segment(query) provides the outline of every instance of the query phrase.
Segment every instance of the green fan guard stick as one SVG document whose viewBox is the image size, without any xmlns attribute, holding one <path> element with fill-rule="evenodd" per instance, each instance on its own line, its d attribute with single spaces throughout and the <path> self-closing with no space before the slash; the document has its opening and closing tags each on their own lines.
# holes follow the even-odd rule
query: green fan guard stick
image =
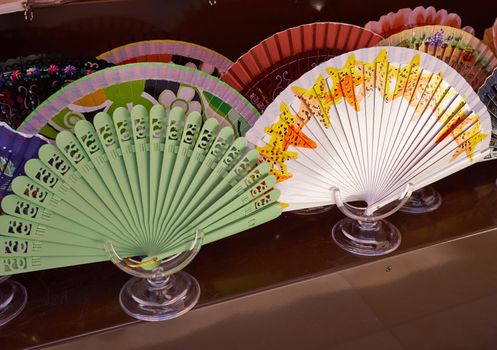
<svg viewBox="0 0 497 350">
<path fill-rule="evenodd" d="M 218 228 L 236 221 L 241 220 L 264 207 L 273 203 L 279 198 L 280 192 L 271 188 L 277 180 L 273 177 L 269 177 L 258 182 L 255 186 L 249 189 L 218 211 L 213 213 L 203 220 L 199 222 L 198 227 L 209 232 Z M 177 235 L 181 240 L 176 239 L 168 243 L 173 246 L 184 242 L 184 238 L 189 236 L 186 234 L 193 229 L 182 229 Z"/>
<path fill-rule="evenodd" d="M 213 242 L 243 231 L 248 230 L 252 228 L 274 219 L 280 216 L 284 207 L 279 203 L 277 202 L 265 207 L 261 210 L 256 212 L 249 216 L 247 216 L 242 220 L 236 221 L 220 228 L 209 232 L 208 236 L 204 240 L 204 244 L 208 244 Z"/>
<path fill-rule="evenodd" d="M 48 167 L 38 159 L 30 159 L 25 165 L 24 169 L 26 174 L 31 180 L 42 188 L 61 198 L 64 202 L 69 203 L 83 213 L 84 213 L 94 221 L 99 223 L 105 228 L 104 232 L 108 231 L 115 235 L 119 234 L 120 230 L 115 226 L 97 210 L 92 205 L 87 202 L 66 183 L 55 175 Z"/>
<path fill-rule="evenodd" d="M 226 153 L 223 156 L 211 174 L 201 187 L 185 210 L 185 217 L 178 219 L 184 222 L 188 222 L 195 216 L 187 214 L 192 212 L 196 208 L 198 204 L 203 202 L 204 198 L 208 196 L 210 192 L 224 177 L 228 172 L 240 158 L 247 147 L 247 141 L 243 138 L 238 138 L 233 143 Z M 171 232 L 175 232 L 175 230 L 169 230 L 162 241 L 164 243 L 171 239 Z"/>
<path fill-rule="evenodd" d="M 2 276 L 30 272 L 79 265 L 110 260 L 109 257 L 95 256 L 93 257 L 20 257 L 0 258 L 0 275 Z"/>
<path fill-rule="evenodd" d="M 101 233 L 109 240 L 109 237 L 114 237 L 113 233 L 84 213 L 80 208 L 74 207 L 71 203 L 64 201 L 64 199 L 48 191 L 37 184 L 32 180 L 25 176 L 17 176 L 12 183 L 12 188 L 14 193 L 36 205 L 38 205 L 59 215 L 75 222 L 93 231 Z"/>
<path fill-rule="evenodd" d="M 177 195 L 177 191 L 180 180 L 185 174 L 185 169 L 188 163 L 197 139 L 198 137 L 202 122 L 202 117 L 200 113 L 192 111 L 186 119 L 176 158 L 166 194 L 164 206 L 163 206 L 161 215 L 159 217 L 159 222 L 160 228 L 158 232 L 159 242 L 154 242 L 157 250 L 157 244 L 161 243 L 164 236 L 164 229 L 167 217 L 171 209 L 171 205 L 173 198 Z"/>
<path fill-rule="evenodd" d="M 12 194 L 4 197 L 1 203 L 3 211 L 6 213 L 19 218 L 33 221 L 37 223 L 69 232 L 76 232 L 90 239 L 103 241 L 100 233 L 92 230 L 73 221 L 65 218 L 56 213 L 42 207 L 34 204 L 17 196 Z"/>
<path fill-rule="evenodd" d="M 119 144 L 120 150 L 125 167 L 132 194 L 138 210 L 140 222 L 142 223 L 143 230 L 134 233 L 139 236 L 141 243 L 146 241 L 145 233 L 146 227 L 142 199 L 140 192 L 140 186 L 134 152 L 134 145 L 132 133 L 131 120 L 130 113 L 123 107 L 118 107 L 113 114 L 113 121 Z"/>
<path fill-rule="evenodd" d="M 56 146 L 49 144 L 45 144 L 39 150 L 39 159 L 49 170 L 41 168 L 35 170 L 31 173 L 29 168 L 25 168 L 27 174 L 35 181 L 39 180 L 46 184 L 46 188 L 55 188 L 58 181 L 63 181 L 76 193 L 95 210 L 87 212 L 90 214 L 96 211 L 100 213 L 105 219 L 99 221 L 104 225 L 109 221 L 113 227 L 105 226 L 120 236 L 126 229 L 119 219 L 113 213 L 107 206 L 101 206 L 102 201 L 98 196 Z M 29 164 L 37 160 L 32 159 L 25 164 Z M 70 191 L 66 191 L 66 195 L 70 195 Z M 81 208 L 87 209 L 85 206 Z"/>
<path fill-rule="evenodd" d="M 167 222 L 168 217 L 171 215 L 173 198 L 178 195 L 178 186 L 181 179 L 185 176 L 189 176 L 189 174 L 185 174 L 185 170 L 188 164 L 197 140 L 202 123 L 202 115 L 197 112 L 192 112 L 187 116 L 183 132 L 174 164 L 173 171 L 166 194 L 166 198 L 159 221 L 160 227 L 159 232 L 159 237 L 164 237 L 164 228 Z M 159 244 L 161 242 L 154 242 Z"/>
<path fill-rule="evenodd" d="M 224 226 L 216 230 L 210 231 L 208 235 L 204 239 L 203 244 L 208 244 L 235 234 L 252 228 L 274 219 L 281 215 L 283 207 L 282 207 L 281 203 L 274 203 L 253 214 L 242 219 Z M 162 254 L 157 255 L 151 258 L 155 258 L 161 260 L 190 249 L 194 234 L 189 234 L 190 240 L 187 242 L 171 248 L 167 250 Z"/>
<path fill-rule="evenodd" d="M 131 187 L 126 171 L 126 169 L 119 144 L 117 134 L 112 119 L 108 113 L 100 112 L 95 116 L 94 121 L 95 129 L 108 159 L 114 176 L 124 197 L 136 225 L 143 231 L 145 231 L 145 224 L 141 216 L 141 208 L 137 208 Z"/>
<path fill-rule="evenodd" d="M 219 128 L 219 124 L 215 119 L 211 118 L 206 121 L 202 127 L 194 148 L 184 172 L 172 201 L 165 219 L 166 226 L 164 231 L 166 232 L 170 224 L 170 220 L 175 212 L 180 202 L 183 198 L 187 189 L 196 175 L 210 147 Z"/>
<path fill-rule="evenodd" d="M 224 217 L 223 218 L 212 223 L 206 221 L 205 231 L 206 236 L 211 232 L 233 222 L 244 219 L 244 218 L 253 214 L 265 207 L 266 207 L 274 203 L 279 199 L 280 193 L 279 189 L 271 189 L 270 191 L 258 197 L 247 204 Z M 216 220 L 214 218 L 208 221 Z"/>
<path fill-rule="evenodd" d="M 244 138 L 239 137 L 231 144 L 221 158 L 207 178 L 202 184 L 181 214 L 176 220 L 177 223 L 181 223 L 188 224 L 194 216 L 191 214 L 197 206 L 208 194 L 224 176 L 228 170 L 241 156 L 247 146 L 247 142 Z M 177 232 L 175 224 L 170 228 L 169 232 Z M 166 241 L 171 238 L 166 237 Z"/>
<path fill-rule="evenodd" d="M 164 148 L 160 174 L 159 185 L 157 196 L 157 202 L 155 208 L 152 242 L 158 242 L 160 238 L 160 233 L 158 229 L 159 225 L 159 219 L 162 213 L 167 191 L 171 177 L 184 124 L 185 118 L 185 114 L 182 108 L 178 107 L 175 107 L 170 110 L 167 122 Z"/>
<path fill-rule="evenodd" d="M 197 216 L 219 197 L 224 194 L 227 190 L 233 186 L 255 165 L 259 157 L 257 150 L 250 151 L 238 161 L 238 157 L 243 153 L 240 152 L 236 154 L 227 152 L 204 184 L 199 190 L 197 194 L 192 201 L 191 211 L 187 218 L 181 219 L 181 223 L 177 220 L 175 226 L 168 232 L 178 232 L 178 225 L 186 226 L 189 222 Z M 237 140 L 242 140 L 242 144 L 246 145 L 246 141 L 243 137 Z M 217 176 L 217 182 L 214 177 L 214 176 Z"/>
<path fill-rule="evenodd" d="M 99 256 L 105 257 L 105 251 L 102 246 L 100 247 L 85 247 L 73 245 L 66 245 L 57 243 L 29 240 L 27 240 L 22 238 L 0 237 L 0 258 L 13 257 L 49 257 L 62 256 L 66 257 Z"/>
<path fill-rule="evenodd" d="M 149 184 L 149 157 L 148 124 L 148 118 L 149 118 L 147 109 L 141 105 L 135 105 L 131 112 L 131 126 L 133 138 L 135 160 L 137 169 L 141 196 L 141 200 L 143 207 L 143 213 L 145 225 L 145 230 L 143 233 L 145 239 L 143 243 L 144 245 L 149 244 L 148 239 L 150 236 L 150 227 L 148 219 L 150 215 Z"/>
<path fill-rule="evenodd" d="M 219 133 L 210 147 L 206 156 L 188 187 L 173 215 L 170 221 L 172 227 L 176 221 L 177 222 L 180 215 L 184 213 L 186 207 L 190 202 L 201 186 L 207 179 L 219 162 L 221 158 L 225 153 L 233 141 L 234 135 L 232 127 L 224 127 Z"/>
<path fill-rule="evenodd" d="M 166 113 L 165 108 L 159 104 L 152 107 L 149 114 L 149 196 L 149 211 L 148 224 L 150 228 L 149 237 L 153 236 L 155 231 L 154 226 L 155 211 L 157 204 L 157 199 L 160 179 L 165 138 L 166 125 Z"/>
<path fill-rule="evenodd" d="M 116 202 L 98 173 L 75 136 L 71 133 L 67 131 L 63 131 L 57 135 L 56 140 L 57 145 L 60 149 L 74 166 L 78 172 L 100 198 L 101 202 L 100 206 L 107 206 L 121 222 L 128 227 L 131 228 L 131 219 L 126 218 L 120 207 Z M 129 240 L 138 244 L 140 244 L 136 236 L 136 232 L 131 229 L 122 232 Z"/>
<path fill-rule="evenodd" d="M 126 198 L 122 192 L 118 182 L 114 174 L 108 158 L 101 143 L 94 127 L 89 121 L 83 120 L 75 124 L 75 133 L 81 144 L 86 152 L 97 172 L 112 196 L 114 200 L 119 206 L 121 210 L 127 218 L 131 218 L 131 229 L 137 231 L 139 230 L 139 223 L 138 218 L 135 213 L 131 210 L 127 204 Z"/>
<path fill-rule="evenodd" d="M 246 177 L 227 192 L 218 200 L 206 209 L 189 224 L 186 228 L 182 228 L 180 232 L 189 231 L 197 227 L 208 225 L 218 220 L 248 203 L 271 188 L 276 184 L 276 177 L 273 175 L 268 175 L 270 167 L 267 163 L 261 163 L 253 172 L 249 173 Z M 254 173 L 259 175 L 262 178 L 254 179 L 253 177 Z"/>
<path fill-rule="evenodd" d="M 101 241 L 90 239 L 83 235 L 60 230 L 53 227 L 49 227 L 29 220 L 7 215 L 2 215 L 0 218 L 0 235 L 17 238 L 23 238 L 29 240 L 35 240 L 49 242 L 87 247 L 95 247 L 101 245 Z"/>
</svg>

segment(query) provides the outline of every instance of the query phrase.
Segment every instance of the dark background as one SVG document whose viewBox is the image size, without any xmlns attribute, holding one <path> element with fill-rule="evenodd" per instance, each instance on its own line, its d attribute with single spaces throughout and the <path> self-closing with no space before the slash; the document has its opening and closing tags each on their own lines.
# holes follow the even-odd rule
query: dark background
<svg viewBox="0 0 497 350">
<path fill-rule="evenodd" d="M 370 20 L 377 20 L 382 15 L 401 8 L 432 5 L 437 9 L 444 8 L 461 16 L 463 26 L 468 25 L 475 27 L 478 36 L 482 38 L 484 29 L 490 27 L 497 16 L 497 1 L 487 0 L 433 0 L 424 2 L 404 0 L 393 1 L 327 0 L 150 0 L 110 1 L 79 1 L 59 7 L 34 9 L 34 20 L 30 23 L 25 21 L 22 12 L 0 16 L 0 60 L 34 53 L 53 52 L 96 55 L 120 45 L 146 39 L 175 39 L 193 42 L 211 48 L 234 60 L 260 41 L 278 31 L 297 25 L 318 21 L 336 21 L 363 25 Z"/>
</svg>

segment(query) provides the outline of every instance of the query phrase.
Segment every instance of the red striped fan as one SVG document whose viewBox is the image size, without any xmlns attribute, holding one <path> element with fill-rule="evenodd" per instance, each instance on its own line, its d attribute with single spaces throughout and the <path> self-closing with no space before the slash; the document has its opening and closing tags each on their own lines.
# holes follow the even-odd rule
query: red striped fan
<svg viewBox="0 0 497 350">
<path fill-rule="evenodd" d="M 342 23 L 323 22 L 303 25 L 277 33 L 261 42 L 239 58 L 221 79 L 239 91 L 261 112 L 273 101 L 275 97 L 291 83 L 303 74 L 319 64 L 337 55 L 357 49 L 376 45 L 383 37 L 361 27 Z"/>
</svg>

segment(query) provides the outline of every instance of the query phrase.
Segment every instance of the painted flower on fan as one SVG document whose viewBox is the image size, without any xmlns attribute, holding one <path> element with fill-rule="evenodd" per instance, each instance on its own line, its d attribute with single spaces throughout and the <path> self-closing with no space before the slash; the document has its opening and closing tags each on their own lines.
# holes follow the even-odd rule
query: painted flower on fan
<svg viewBox="0 0 497 350">
<path fill-rule="evenodd" d="M 29 77 L 39 77 L 40 73 L 40 69 L 36 67 L 31 67 L 26 70 L 26 76 Z"/>
<path fill-rule="evenodd" d="M 164 90 L 159 96 L 158 100 L 168 111 L 174 107 L 181 107 L 187 114 L 195 111 L 202 112 L 202 106 L 198 99 L 198 95 L 196 91 L 193 87 L 186 85 L 182 84 L 176 93 L 170 90 Z"/>
<path fill-rule="evenodd" d="M 12 81 L 16 81 L 22 78 L 22 74 L 20 70 L 16 70 L 12 71 L 10 78 Z"/>
<path fill-rule="evenodd" d="M 57 65 L 53 64 L 51 64 L 48 68 L 47 70 L 50 75 L 54 75 L 58 74 L 59 70 L 59 67 Z"/>
<path fill-rule="evenodd" d="M 441 30 L 432 35 L 429 45 L 432 46 L 434 46 L 438 48 L 441 48 L 444 41 L 444 39 L 443 30 Z"/>
<path fill-rule="evenodd" d="M 68 65 L 63 69 L 64 73 L 68 76 L 72 76 L 77 72 L 77 68 L 74 66 L 72 65 Z"/>
</svg>

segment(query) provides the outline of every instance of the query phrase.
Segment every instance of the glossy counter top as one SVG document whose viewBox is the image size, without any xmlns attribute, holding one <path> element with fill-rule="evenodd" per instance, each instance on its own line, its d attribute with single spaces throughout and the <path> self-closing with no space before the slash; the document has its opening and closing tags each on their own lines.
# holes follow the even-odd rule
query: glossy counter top
<svg viewBox="0 0 497 350">
<path fill-rule="evenodd" d="M 26 286 L 30 297 L 25 311 L 14 321 L 0 329 L 0 343 L 3 349 L 41 346 L 72 339 L 78 344 L 104 344 L 110 340 L 120 343 L 120 348 L 135 348 L 131 344 L 170 344 L 173 349 L 189 342 L 222 340 L 221 336 L 197 335 L 207 329 L 233 337 L 226 326 L 251 332 L 255 337 L 241 348 L 273 349 L 274 336 L 270 329 L 280 327 L 279 332 L 288 331 L 288 336 L 293 336 L 292 327 L 302 327 L 302 319 L 307 319 L 318 328 L 327 326 L 322 317 L 350 325 L 350 334 L 358 334 L 355 328 L 372 321 L 357 313 L 362 303 L 366 303 L 369 317 L 385 325 L 401 323 L 422 314 L 435 312 L 444 304 L 455 302 L 463 291 L 476 297 L 497 292 L 497 189 L 495 182 L 497 171 L 496 163 L 488 162 L 475 165 L 434 185 L 443 195 L 443 204 L 437 212 L 421 215 L 395 214 L 389 219 L 403 232 L 401 247 L 391 256 L 381 259 L 356 257 L 339 249 L 330 239 L 331 226 L 343 216 L 336 208 L 328 213 L 308 217 L 286 213 L 275 221 L 216 243 L 205 246 L 186 270 L 198 279 L 202 290 L 200 302 L 191 314 L 177 320 L 151 324 L 140 323 L 125 315 L 118 303 L 119 290 L 128 277 L 109 262 L 21 275 L 14 277 Z M 497 325 L 497 314 L 494 309 L 482 309 L 481 313 Z M 299 298 L 290 302 L 300 305 L 295 314 L 291 311 L 293 307 L 285 304 L 295 289 Z M 320 336 L 339 337 L 344 331 L 340 327 Z M 230 312 L 244 318 L 239 324 L 229 323 Z M 324 314 L 316 298 L 326 298 L 328 313 Z M 266 316 L 259 320 L 258 314 L 251 304 L 257 305 Z M 447 327 L 439 336 L 451 337 Z M 144 334 L 159 331 L 150 339 Z M 465 323 L 471 320 L 458 318 L 457 322 Z M 94 335 L 105 331 L 112 331 L 107 335 Z M 276 339 L 285 341 L 282 332 Z M 125 341 L 136 336 L 136 342 Z M 353 281 L 343 276 L 356 276 Z M 447 277 L 443 269 L 451 269 Z M 453 267 L 454 259 L 460 265 Z M 80 336 L 86 336 L 80 340 L 73 339 Z M 371 314 L 372 306 L 378 309 Z M 336 292 L 342 296 L 335 299 Z M 288 329 L 282 326 L 283 319 Z"/>
</svg>

